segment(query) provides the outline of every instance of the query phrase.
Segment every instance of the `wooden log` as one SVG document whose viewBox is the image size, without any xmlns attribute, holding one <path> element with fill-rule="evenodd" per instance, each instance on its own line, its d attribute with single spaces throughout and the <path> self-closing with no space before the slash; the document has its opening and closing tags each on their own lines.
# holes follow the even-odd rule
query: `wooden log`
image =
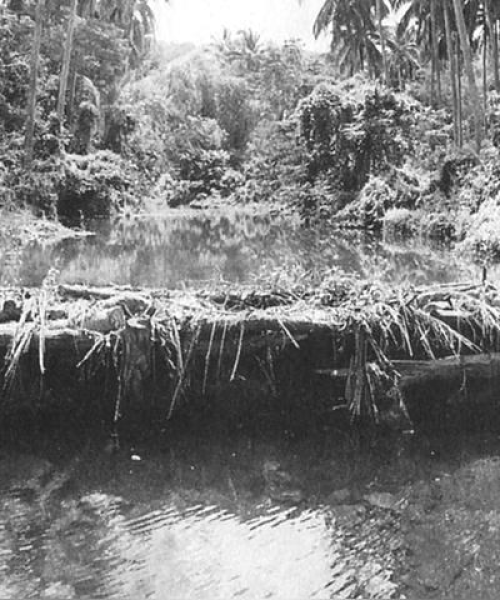
<svg viewBox="0 0 500 600">
<path fill-rule="evenodd" d="M 401 377 L 400 382 L 401 388 L 427 383 L 433 380 L 452 382 L 460 381 L 464 376 L 483 381 L 500 380 L 500 353 L 483 354 L 485 353 L 432 360 L 394 360 L 392 364 Z M 286 322 L 269 319 L 251 319 L 244 322 L 244 331 L 241 353 L 253 352 L 270 344 L 274 344 L 294 346 L 300 349 L 300 344 L 315 334 L 328 334 L 332 332 L 327 324 L 315 324 L 308 322 L 290 320 Z M 70 350 L 87 351 L 94 345 L 96 338 L 89 330 L 70 328 L 68 321 L 52 321 L 42 334 L 45 352 Z M 204 356 L 207 350 L 207 344 L 214 343 L 213 352 L 218 351 L 212 330 L 213 324 L 207 320 L 199 324 L 200 330 L 195 352 Z M 240 336 L 240 320 L 229 318 L 218 320 L 216 326 L 219 332 L 225 328 L 233 333 L 226 335 L 226 343 L 234 346 Z M 0 353 L 5 353 L 11 345 L 16 333 L 17 323 L 0 324 Z M 317 375 L 330 377 L 334 379 L 346 379 L 349 374 L 349 368 L 340 367 L 331 369 L 314 369 Z M 40 332 L 34 331 L 30 344 L 29 351 L 37 351 L 40 343 Z M 105 327 L 100 331 L 94 333 L 107 333 L 110 329 Z M 103 322 L 108 323 L 109 319 L 105 318 Z"/>
<path fill-rule="evenodd" d="M 426 384 L 437 381 L 451 384 L 463 382 L 464 377 L 479 382 L 500 382 L 500 353 L 498 353 L 453 357 L 431 361 L 393 361 L 394 367 L 401 375 L 401 388 Z"/>
<path fill-rule="evenodd" d="M 88 332 L 60 326 L 54 329 L 48 328 L 44 330 L 43 337 L 46 352 L 69 352 L 73 356 L 76 350 L 78 353 L 90 351 L 95 342 L 95 336 Z M 10 347 L 14 338 L 16 328 L 14 324 L 0 324 L 0 354 L 4 354 Z M 40 340 L 40 333 L 35 330 L 30 345 L 29 351 L 38 351 Z"/>
<path fill-rule="evenodd" d="M 461 387 L 464 382 L 474 383 L 475 388 L 487 384 L 495 384 L 500 390 L 500 353 L 494 353 L 488 354 L 484 353 L 473 355 L 452 357 L 434 360 L 396 360 L 391 363 L 400 376 L 399 387 L 403 392 L 413 389 L 426 388 L 433 386 L 447 387 L 451 390 Z M 327 376 L 336 380 L 346 381 L 350 374 L 351 370 L 347 368 L 337 369 L 316 369 L 316 374 L 320 376 Z"/>
</svg>

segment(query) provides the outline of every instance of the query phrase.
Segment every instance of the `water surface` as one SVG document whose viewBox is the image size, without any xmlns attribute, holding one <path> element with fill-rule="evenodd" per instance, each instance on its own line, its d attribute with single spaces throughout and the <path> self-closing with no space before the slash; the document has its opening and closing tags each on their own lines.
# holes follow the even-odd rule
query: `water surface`
<svg viewBox="0 0 500 600">
<path fill-rule="evenodd" d="M 164 441 L 160 444 L 123 445 L 118 454 L 110 455 L 96 442 L 77 452 L 56 440 L 46 441 L 41 448 L 26 442 L 24 448 L 4 447 L 0 455 L 0 599 L 5 600 L 74 600 L 336 600 L 445 599 L 498 598 L 499 583 L 488 574 L 496 565 L 495 549 L 500 540 L 498 502 L 500 465 L 498 436 L 488 435 L 411 439 L 395 445 L 384 439 L 362 448 L 344 432 L 330 430 L 298 440 L 283 430 L 269 439 L 250 437 L 243 432 L 224 440 L 205 432 Z M 287 484 L 301 490 L 301 499 L 294 506 L 277 496 L 265 474 L 270 460 L 286 475 Z M 405 499 L 398 509 L 378 508 L 363 500 L 370 493 L 386 493 Z M 348 488 L 358 496 L 341 506 L 336 491 Z M 469 557 L 477 555 L 477 566 Z"/>
<path fill-rule="evenodd" d="M 58 269 L 60 282 L 98 285 L 113 284 L 169 288 L 225 282 L 249 283 L 271 281 L 284 285 L 309 277 L 320 279 L 325 270 L 334 269 L 365 278 L 378 279 L 391 283 L 409 282 L 419 284 L 480 277 L 480 269 L 448 248 L 414 239 L 409 241 L 389 241 L 356 232 L 341 232 L 327 226 L 314 229 L 305 228 L 296 217 L 275 215 L 232 209 L 223 213 L 191 210 L 161 215 L 123 218 L 90 224 L 96 235 L 85 239 L 69 240 L 53 245 L 31 244 L 20 249 L 0 245 L 0 285 L 39 285 L 51 267 Z"/>
<path fill-rule="evenodd" d="M 478 453 L 474 440 L 444 437 L 432 443 L 412 440 L 387 448 L 372 444 L 362 449 L 355 435 L 339 431 L 315 431 L 299 440 L 285 430 L 268 439 L 256 439 L 242 432 L 227 440 L 210 434 L 210 426 L 202 434 L 164 441 L 158 445 L 123 446 L 117 454 L 111 454 L 94 440 L 86 450 L 69 449 L 55 437 L 40 449 L 31 438 L 0 448 L 0 600 L 209 600 L 340 600 L 436 597 L 440 599 L 480 597 L 497 598 L 500 591 L 492 578 L 473 587 L 474 577 L 497 564 L 493 550 L 500 546 L 500 524 L 483 555 L 471 532 L 490 532 L 500 518 L 495 506 L 500 469 L 494 468 L 485 483 L 494 492 L 491 503 L 481 513 L 454 498 L 444 511 L 433 513 L 441 500 L 432 496 L 437 481 L 478 456 L 499 456 L 498 436 L 491 434 Z M 315 231 L 303 227 L 295 218 L 233 211 L 226 214 L 193 212 L 151 217 L 124 218 L 95 224 L 96 236 L 44 246 L 35 244 L 13 249 L 0 242 L 0 285 L 39 285 L 52 267 L 59 269 L 58 281 L 98 285 L 119 284 L 159 287 L 178 287 L 226 282 L 249 283 L 272 280 L 279 284 L 321 277 L 328 269 L 394 284 L 405 282 L 420 284 L 480 277 L 480 269 L 448 248 L 415 241 L 398 242 L 325 228 Z M 369 492 L 395 493 L 419 481 L 430 498 L 430 513 L 423 501 L 412 506 L 404 535 L 399 512 L 374 508 L 362 498 Z M 462 538 L 479 558 L 449 555 Z M 352 497 L 341 506 L 336 492 L 348 489 Z M 447 532 L 451 538 L 432 539 L 432 531 Z M 479 513 L 484 527 L 474 526 Z"/>
</svg>

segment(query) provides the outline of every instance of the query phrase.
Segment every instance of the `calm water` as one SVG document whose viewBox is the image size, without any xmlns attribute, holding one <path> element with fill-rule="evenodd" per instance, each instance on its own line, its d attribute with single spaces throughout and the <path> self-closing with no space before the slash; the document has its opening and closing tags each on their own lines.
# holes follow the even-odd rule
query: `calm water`
<svg viewBox="0 0 500 600">
<path fill-rule="evenodd" d="M 417 284 L 458 279 L 465 277 L 479 278 L 479 269 L 445 249 L 413 240 L 405 243 L 386 242 L 355 233 L 342 233 L 326 228 L 318 232 L 302 227 L 296 218 L 253 214 L 233 210 L 225 214 L 192 212 L 176 215 L 140 217 L 93 224 L 96 235 L 92 238 L 65 241 L 56 245 L 44 246 L 33 244 L 20 250 L 2 245 L 0 235 L 0 285 L 39 285 L 51 267 L 56 267 L 60 273 L 59 280 L 65 283 L 110 284 L 159 287 L 178 287 L 224 281 L 242 283 L 273 280 L 286 285 L 288 278 L 297 281 L 303 276 L 320 276 L 325 269 L 336 268 L 362 277 L 377 278 L 393 283 L 408 281 Z"/>
</svg>

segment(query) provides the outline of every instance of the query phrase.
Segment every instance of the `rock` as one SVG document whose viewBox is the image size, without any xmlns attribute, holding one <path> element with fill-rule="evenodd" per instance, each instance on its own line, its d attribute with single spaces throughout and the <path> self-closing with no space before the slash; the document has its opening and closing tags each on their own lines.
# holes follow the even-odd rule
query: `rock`
<svg viewBox="0 0 500 600">
<path fill-rule="evenodd" d="M 395 495 L 385 492 L 374 492 L 366 495 L 364 497 L 365 502 L 374 507 L 379 508 L 385 510 L 398 510 L 399 500 Z"/>
<path fill-rule="evenodd" d="M 303 492 L 298 489 L 290 489 L 268 488 L 268 494 L 271 499 L 281 503 L 294 504 L 298 504 L 303 501 L 305 497 Z"/>
<path fill-rule="evenodd" d="M 13 321 L 19 321 L 22 311 L 21 307 L 16 305 L 16 303 L 12 300 L 6 300 L 4 303 L 3 308 L 0 312 L 0 323 L 7 323 Z"/>
<path fill-rule="evenodd" d="M 368 599 L 379 600 L 388 600 L 393 597 L 397 589 L 397 585 L 389 580 L 388 578 L 381 575 L 375 575 L 369 580 L 364 589 L 364 597 Z"/>
<path fill-rule="evenodd" d="M 304 494 L 292 476 L 287 472 L 282 469 L 279 461 L 266 460 L 263 467 L 263 475 L 266 485 L 266 494 L 273 500 L 284 503 L 298 504 L 304 500 Z"/>
<path fill-rule="evenodd" d="M 346 488 L 342 488 L 334 491 L 327 497 L 326 502 L 331 505 L 343 505 L 348 504 L 352 500 L 352 496 L 350 490 Z"/>
<path fill-rule="evenodd" d="M 54 470 L 54 466 L 48 461 L 44 459 L 29 455 L 20 454 L 12 456 L 10 455 L 3 456 L 0 460 L 0 487 L 11 492 L 39 492 L 43 485 L 50 477 Z"/>
<path fill-rule="evenodd" d="M 345 521 L 347 524 L 355 524 L 359 523 L 365 519 L 366 513 L 366 509 L 361 505 L 337 505 L 332 510 L 332 514 L 333 518 L 341 521 Z"/>
<path fill-rule="evenodd" d="M 71 585 L 60 582 L 56 582 L 47 586 L 43 592 L 41 598 L 45 600 L 71 600 L 77 597 L 75 589 Z"/>
</svg>

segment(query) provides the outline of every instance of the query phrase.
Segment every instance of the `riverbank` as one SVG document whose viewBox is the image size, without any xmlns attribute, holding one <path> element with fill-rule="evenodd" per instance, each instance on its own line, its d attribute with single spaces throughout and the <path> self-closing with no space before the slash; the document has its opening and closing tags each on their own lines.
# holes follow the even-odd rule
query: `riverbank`
<svg viewBox="0 0 500 600">
<path fill-rule="evenodd" d="M 0 208 L 0 221 L 2 225 L 0 231 L 0 243 L 2 247 L 21 247 L 31 243 L 48 244 L 54 244 L 64 239 L 84 237 L 91 234 L 83 230 L 65 227 L 57 220 L 35 215 L 33 211 L 29 209 L 12 208 Z"/>
<path fill-rule="evenodd" d="M 257 289 L 229 287 L 198 292 L 54 285 L 49 279 L 39 290 L 2 289 L 0 350 L 5 366 L 2 374 L 3 410 L 9 413 L 79 408 L 82 414 L 99 415 L 108 428 L 125 425 L 140 430 L 145 422 L 161 425 L 173 418 L 200 423 L 209 415 L 230 423 L 288 420 L 291 424 L 320 419 L 373 423 L 400 429 L 446 420 L 451 413 L 466 422 L 469 418 L 488 419 L 495 410 L 494 388 L 500 376 L 500 293 L 492 284 L 455 284 L 395 289 L 342 280 L 315 288 L 279 288 Z"/>
</svg>

